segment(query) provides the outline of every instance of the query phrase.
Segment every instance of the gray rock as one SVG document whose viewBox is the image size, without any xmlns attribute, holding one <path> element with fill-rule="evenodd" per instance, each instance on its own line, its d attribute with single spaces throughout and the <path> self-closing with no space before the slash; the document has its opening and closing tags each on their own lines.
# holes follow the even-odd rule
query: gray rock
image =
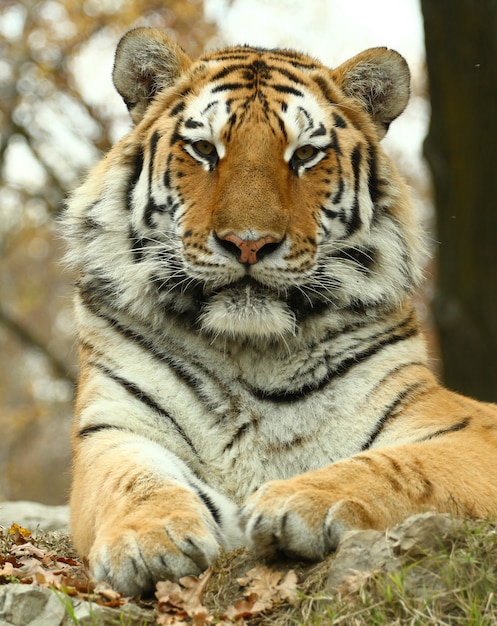
<svg viewBox="0 0 497 626">
<path fill-rule="evenodd" d="M 59 592 L 46 588 L 37 587 L 32 585 L 10 584 L 0 587 L 0 626 L 72 626 L 76 623 L 82 626 L 86 624 L 103 626 L 108 625 L 125 624 L 130 626 L 134 624 L 142 626 L 155 623 L 155 617 L 154 613 L 131 604 L 115 609 L 71 598 Z"/>
<path fill-rule="evenodd" d="M 446 515 L 431 513 L 424 513 L 409 517 L 399 525 L 385 531 L 366 530 L 362 531 L 358 530 L 344 532 L 337 549 L 336 555 L 331 564 L 327 581 L 328 587 L 335 588 L 342 584 L 347 577 L 354 576 L 361 578 L 361 574 L 367 575 L 376 572 L 392 572 L 399 568 L 408 561 L 412 562 L 421 559 L 428 554 L 449 544 L 461 522 Z"/>
<path fill-rule="evenodd" d="M 64 505 L 58 506 L 51 506 L 29 501 L 13 501 L 9 502 L 0 502 L 0 525 L 9 528 L 13 522 L 30 530 L 34 531 L 38 529 L 46 531 L 61 530 L 67 531 L 69 527 L 69 507 Z"/>
</svg>

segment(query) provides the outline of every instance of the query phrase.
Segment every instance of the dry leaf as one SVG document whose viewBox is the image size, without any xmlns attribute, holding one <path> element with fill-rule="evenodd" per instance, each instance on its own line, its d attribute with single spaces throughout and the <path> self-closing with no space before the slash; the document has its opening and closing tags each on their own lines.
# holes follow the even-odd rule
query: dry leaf
<svg viewBox="0 0 497 626">
<path fill-rule="evenodd" d="M 42 559 L 46 556 L 49 551 L 46 549 L 37 547 L 32 542 L 27 542 L 22 544 L 13 546 L 10 551 L 13 554 L 18 557 L 30 556 L 34 556 L 40 559 Z"/>
<path fill-rule="evenodd" d="M 179 584 L 168 581 L 161 581 L 157 583 L 155 594 L 158 600 L 159 623 L 164 625 L 173 624 L 179 626 L 184 623 L 193 624 L 196 626 L 203 626 L 211 623 L 213 618 L 209 616 L 206 608 L 202 605 L 202 601 L 206 585 L 212 574 L 212 570 L 208 569 L 198 578 L 191 576 L 180 579 Z M 184 621 L 186 618 L 188 622 Z"/>
<path fill-rule="evenodd" d="M 70 566 L 74 567 L 78 567 L 81 565 L 75 560 L 76 559 L 59 556 L 57 556 L 55 560 L 59 563 L 63 563 Z"/>
<path fill-rule="evenodd" d="M 292 603 L 296 602 L 298 595 L 297 590 L 298 584 L 298 580 L 297 575 L 294 570 L 289 570 L 281 583 L 279 583 L 276 589 L 278 596 L 281 600 L 286 601 Z"/>
<path fill-rule="evenodd" d="M 6 562 L 0 570 L 0 576 L 6 576 L 11 577 L 15 576 L 14 571 L 14 567 L 12 563 L 8 562 Z"/>
<path fill-rule="evenodd" d="M 244 578 L 236 579 L 239 584 L 246 587 L 244 595 L 256 594 L 260 601 L 273 605 L 277 601 L 285 600 L 283 601 L 294 602 L 297 598 L 297 576 L 293 570 L 289 570 L 281 582 L 281 572 L 275 571 L 265 566 L 257 566 L 249 571 Z"/>
<path fill-rule="evenodd" d="M 267 603 L 259 602 L 255 593 L 245 600 L 241 599 L 237 601 L 232 605 L 228 607 L 225 613 L 222 617 L 222 619 L 227 619 L 231 621 L 237 621 L 245 617 L 252 617 L 265 611 L 268 607 Z"/>
<path fill-rule="evenodd" d="M 99 582 L 94 589 L 94 593 L 98 594 L 103 598 L 108 601 L 113 602 L 121 599 L 121 594 L 110 587 L 111 586 L 104 582 Z"/>
<path fill-rule="evenodd" d="M 281 581 L 282 573 L 271 569 L 265 566 L 258 566 L 248 571 L 245 577 L 236 580 L 244 589 L 243 594 L 247 598 L 238 601 L 228 607 L 221 619 L 243 625 L 243 618 L 249 618 L 268 611 L 277 603 L 282 601 L 293 602 L 297 599 L 297 577 L 294 571 L 290 570 Z"/>
<path fill-rule="evenodd" d="M 31 531 L 15 523 L 8 529 L 8 535 L 12 535 L 15 543 L 22 543 L 32 535 Z"/>
<path fill-rule="evenodd" d="M 356 593 L 358 591 L 363 587 L 366 582 L 374 576 L 374 572 L 366 571 L 354 570 L 353 573 L 344 577 L 341 584 L 337 588 L 337 592 L 341 594 L 342 597 L 352 593 Z"/>
</svg>

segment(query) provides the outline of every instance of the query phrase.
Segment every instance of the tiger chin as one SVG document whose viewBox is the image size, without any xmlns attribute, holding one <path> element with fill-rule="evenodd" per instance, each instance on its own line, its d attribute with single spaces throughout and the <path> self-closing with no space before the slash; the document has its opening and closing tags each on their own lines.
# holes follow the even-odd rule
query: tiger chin
<svg viewBox="0 0 497 626">
<path fill-rule="evenodd" d="M 409 70 L 401 54 L 383 47 L 366 50 L 333 69 L 297 51 L 235 46 L 192 59 L 168 37 L 155 29 L 141 28 L 126 33 L 117 48 L 112 80 L 129 110 L 134 125 L 70 196 L 60 224 L 68 245 L 67 262 L 76 272 L 75 309 L 78 326 L 80 372 L 74 417 L 71 525 L 75 548 L 89 562 L 92 573 L 128 596 L 153 592 L 156 581 L 200 573 L 223 551 L 246 545 L 260 555 L 320 560 L 335 549 L 345 528 L 385 529 L 416 512 L 435 511 L 482 518 L 497 514 L 497 407 L 457 395 L 442 387 L 429 368 L 426 347 L 413 304 L 413 295 L 421 280 L 422 230 L 407 187 L 380 143 L 390 124 L 403 112 L 409 97 Z"/>
<path fill-rule="evenodd" d="M 205 304 L 199 319 L 200 329 L 216 338 L 225 338 L 235 340 L 250 340 L 254 342 L 280 340 L 295 333 L 296 321 L 294 314 L 287 304 L 276 297 L 264 293 L 256 286 L 245 282 L 236 288 L 226 289 L 210 298 L 209 302 Z"/>
</svg>

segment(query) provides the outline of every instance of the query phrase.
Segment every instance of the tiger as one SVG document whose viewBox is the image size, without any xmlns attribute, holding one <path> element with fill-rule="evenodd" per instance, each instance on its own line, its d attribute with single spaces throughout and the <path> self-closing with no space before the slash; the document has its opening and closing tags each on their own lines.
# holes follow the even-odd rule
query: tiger
<svg viewBox="0 0 497 626">
<path fill-rule="evenodd" d="M 299 51 L 241 45 L 208 52 L 195 60 L 162 31 L 145 27 L 126 32 L 117 46 L 112 78 L 131 115 L 131 130 L 111 148 L 68 199 L 61 218 L 69 265 L 75 272 L 75 301 L 80 365 L 72 440 L 71 530 L 76 551 L 88 561 L 93 575 L 129 597 L 152 593 L 156 581 L 201 574 L 222 552 L 245 546 L 263 561 L 279 557 L 314 562 L 334 552 L 343 533 L 351 529 L 387 529 L 413 514 L 428 511 L 478 518 L 497 515 L 497 406 L 464 397 L 443 387 L 432 368 L 413 299 L 423 278 L 426 238 L 408 186 L 380 144 L 390 125 L 405 110 L 410 94 L 410 71 L 401 54 L 384 46 L 365 50 L 334 69 Z"/>
</svg>

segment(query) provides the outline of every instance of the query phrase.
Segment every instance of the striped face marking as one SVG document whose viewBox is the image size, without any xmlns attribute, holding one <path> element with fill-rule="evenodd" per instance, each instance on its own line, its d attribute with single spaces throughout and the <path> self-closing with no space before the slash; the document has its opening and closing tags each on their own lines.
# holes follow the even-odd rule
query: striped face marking
<svg viewBox="0 0 497 626">
<path fill-rule="evenodd" d="M 345 96 L 334 80 L 334 73 L 308 57 L 284 51 L 265 51 L 248 48 L 236 48 L 208 55 L 192 65 L 180 88 L 157 99 L 144 123 L 141 170 L 135 174 L 127 192 L 131 211 L 133 249 L 141 251 L 134 258 L 152 268 L 153 281 L 164 294 L 190 294 L 199 307 L 199 320 L 213 319 L 212 310 L 217 309 L 215 332 L 229 319 L 251 316 L 247 334 L 252 333 L 258 324 L 265 328 L 284 317 L 284 333 L 293 332 L 302 310 L 361 299 L 365 291 L 364 280 L 381 257 L 377 253 L 382 233 L 372 233 L 377 209 L 387 195 L 378 173 L 379 144 L 369 116 Z"/>
</svg>

